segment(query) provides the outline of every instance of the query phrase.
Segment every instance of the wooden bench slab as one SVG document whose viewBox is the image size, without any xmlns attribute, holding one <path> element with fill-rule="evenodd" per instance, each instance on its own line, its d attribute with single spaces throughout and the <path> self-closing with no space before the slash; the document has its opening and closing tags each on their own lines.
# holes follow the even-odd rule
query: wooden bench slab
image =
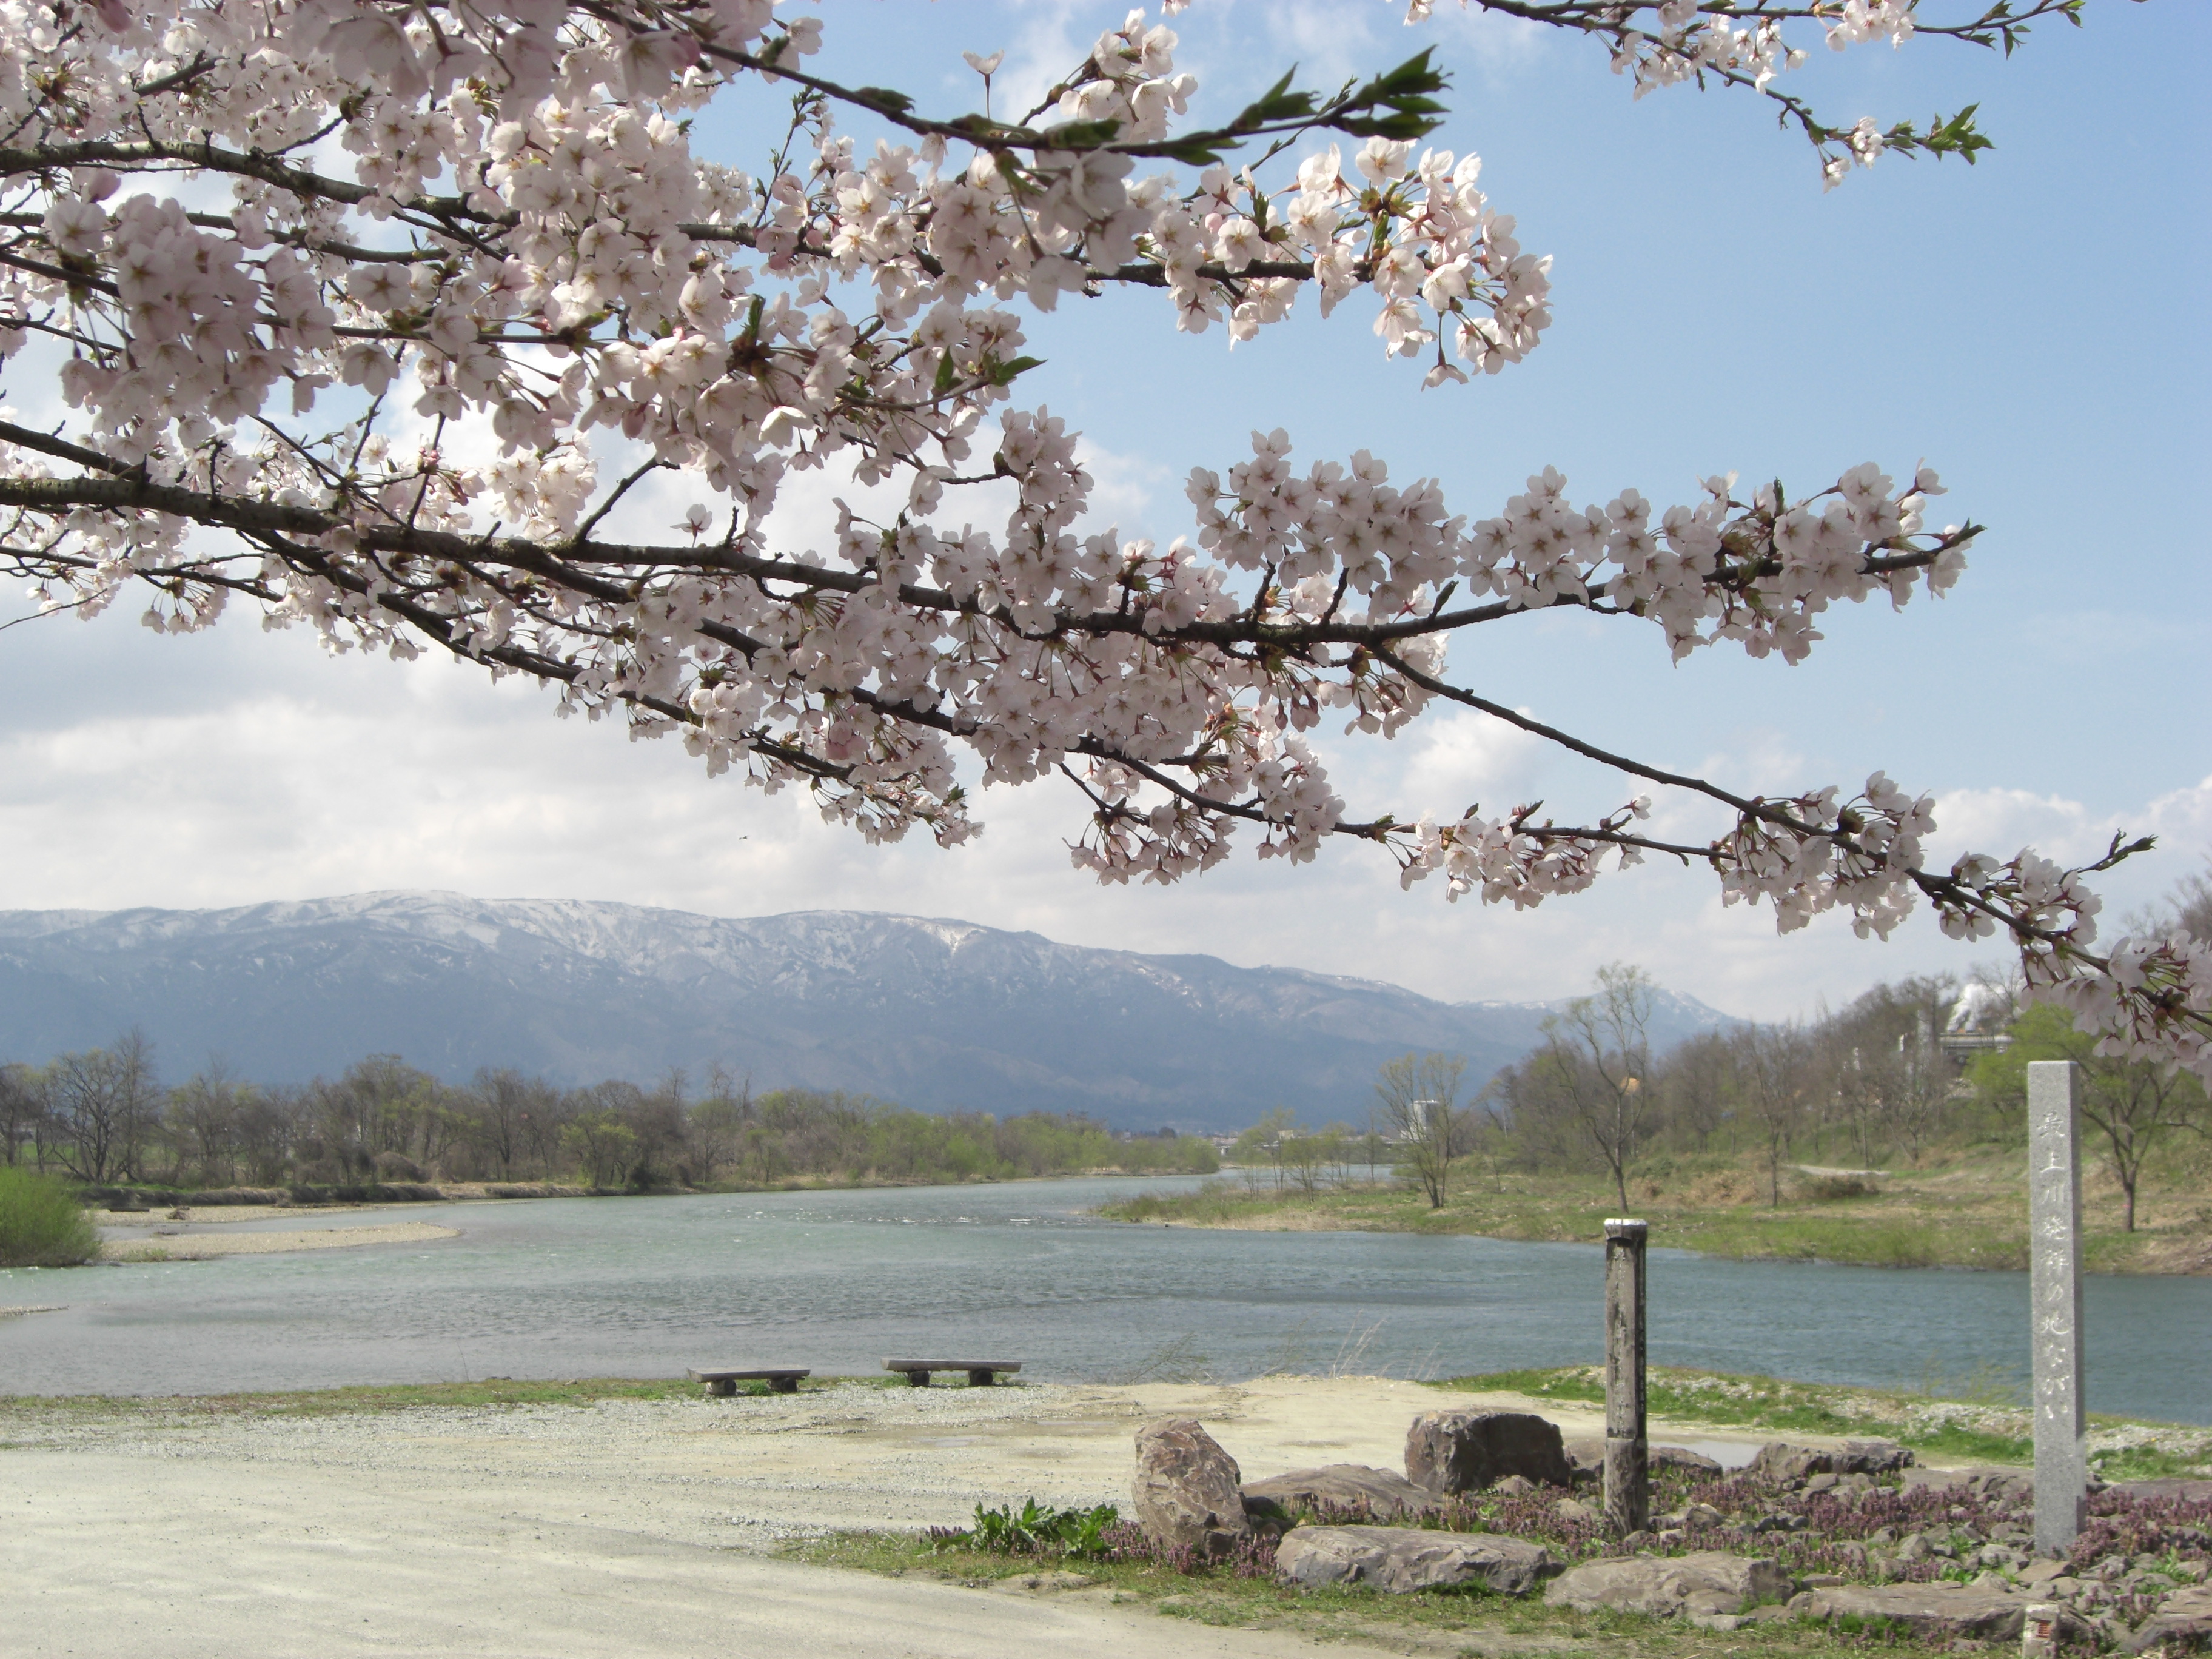
<svg viewBox="0 0 2212 1659">
<path fill-rule="evenodd" d="M 927 1387 L 932 1371 L 965 1371 L 970 1387 L 993 1387 L 999 1373 L 1014 1374 L 1021 1370 L 1021 1363 L 1000 1360 L 886 1358 L 884 1363 L 884 1370 L 905 1375 L 911 1386 Z"/>
<path fill-rule="evenodd" d="M 689 1369 L 688 1376 L 705 1383 L 710 1395 L 733 1396 L 738 1381 L 766 1381 L 773 1393 L 796 1394 L 800 1380 L 811 1375 L 811 1368 L 770 1367 L 746 1369 Z"/>
</svg>

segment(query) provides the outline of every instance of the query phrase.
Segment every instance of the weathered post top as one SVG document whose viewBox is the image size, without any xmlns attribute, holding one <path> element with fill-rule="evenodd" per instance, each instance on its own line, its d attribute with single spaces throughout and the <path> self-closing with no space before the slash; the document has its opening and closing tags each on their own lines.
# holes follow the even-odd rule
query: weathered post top
<svg viewBox="0 0 2212 1659">
<path fill-rule="evenodd" d="M 2062 1554 L 2078 1536 L 2087 1522 L 2086 1403 L 2082 1389 L 2081 1269 L 2078 1066 L 2072 1061 L 2037 1061 L 2027 1066 L 2029 1139 L 2030 1277 L 2036 1547 L 2042 1554 Z"/>
<path fill-rule="evenodd" d="M 1646 1358 L 1645 1263 L 1649 1227 L 1644 1220 L 1616 1218 L 1605 1221 L 1606 1328 L 1607 1332 L 1605 1505 L 1609 1522 L 1622 1534 L 1644 1530 L 1649 1516 L 1648 1450 L 1646 1437 Z"/>
</svg>

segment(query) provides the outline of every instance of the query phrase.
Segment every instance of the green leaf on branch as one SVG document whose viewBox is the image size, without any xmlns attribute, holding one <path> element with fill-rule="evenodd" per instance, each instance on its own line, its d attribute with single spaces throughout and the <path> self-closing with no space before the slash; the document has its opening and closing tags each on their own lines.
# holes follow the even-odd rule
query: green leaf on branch
<svg viewBox="0 0 2212 1659">
<path fill-rule="evenodd" d="M 1200 167 L 1211 165 L 1221 161 L 1223 157 L 1219 150 L 1212 144 L 1196 140 L 1188 140 L 1166 146 L 1162 152 L 1167 158 L 1188 166 Z"/>
<path fill-rule="evenodd" d="M 1361 137 L 1378 137 L 1395 141 L 1413 141 L 1425 136 L 1441 125 L 1438 121 L 1416 114 L 1395 113 L 1389 116 L 1372 118 L 1347 118 L 1330 124 L 1348 135 Z"/>
<path fill-rule="evenodd" d="M 1295 64 L 1267 93 L 1241 111 L 1228 125 L 1230 131 L 1239 132 L 1250 131 L 1271 123 L 1308 118 L 1316 112 L 1316 104 L 1314 94 L 1291 90 L 1290 84 L 1296 72 Z"/>
<path fill-rule="evenodd" d="M 1433 95 L 1445 90 L 1448 78 L 1431 64 L 1433 48 L 1426 48 L 1395 68 L 1376 76 L 1339 100 L 1325 124 L 1351 135 L 1405 141 L 1417 139 L 1435 130 L 1448 108 Z"/>
<path fill-rule="evenodd" d="M 1120 123 L 1109 119 L 1084 122 L 1073 122 L 1043 130 L 1042 136 L 1048 147 L 1071 150 L 1093 149 L 1112 142 L 1118 131 Z"/>
<path fill-rule="evenodd" d="M 1939 117 L 1932 118 L 1930 131 L 1919 142 L 1922 148 L 1936 155 L 1957 153 L 1972 166 L 1978 151 L 1993 148 L 1993 142 L 1974 129 L 1973 121 L 1978 105 L 1968 105 L 1946 122 Z"/>
<path fill-rule="evenodd" d="M 1041 365 L 1044 360 L 1034 356 L 1022 356 L 1002 363 L 987 356 L 982 361 L 981 370 L 991 384 L 1000 388 L 1008 386 L 1019 375 L 1030 369 Z"/>
</svg>

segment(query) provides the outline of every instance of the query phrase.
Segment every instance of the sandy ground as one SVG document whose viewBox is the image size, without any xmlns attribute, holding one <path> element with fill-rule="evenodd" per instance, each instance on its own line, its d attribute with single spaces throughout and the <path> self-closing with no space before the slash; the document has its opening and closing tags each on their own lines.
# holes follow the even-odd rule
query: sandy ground
<svg viewBox="0 0 2212 1659">
<path fill-rule="evenodd" d="M 684 1656 L 805 1649 L 809 1659 L 1008 1650 L 1262 1659 L 1321 1650 L 1288 1633 L 1212 1630 L 1115 1604 L 1104 1590 L 1016 1595 L 834 1572 L 771 1559 L 776 1542 L 823 1529 L 961 1524 L 977 1502 L 1126 1503 L 1133 1431 L 1154 1416 L 1197 1415 L 1251 1478 L 1334 1461 L 1397 1467 L 1413 1414 L 1479 1400 L 1390 1380 L 1279 1378 L 1245 1384 L 904 1389 L 846 1385 L 785 1397 L 401 1411 L 316 1417 L 84 1414 L 18 1408 L 0 1423 L 0 1589 L 8 1654 L 227 1656 L 380 1653 Z M 1596 1413 L 1553 1412 L 1570 1437 L 1602 1431 Z"/>
<path fill-rule="evenodd" d="M 87 1218 L 103 1231 L 149 1230 L 177 1226 L 216 1226 L 281 1218 L 319 1218 L 339 1214 L 422 1208 L 413 1204 L 341 1204 L 293 1205 L 289 1203 L 191 1206 L 183 1208 L 125 1210 L 92 1209 L 86 1212 Z"/>
<path fill-rule="evenodd" d="M 204 1260 L 219 1256 L 426 1242 L 460 1237 L 460 1229 L 421 1222 L 402 1222 L 386 1224 L 249 1232 L 187 1231 L 181 1228 L 156 1226 L 147 1237 L 103 1239 L 100 1254 L 102 1260 L 125 1261 Z"/>
</svg>

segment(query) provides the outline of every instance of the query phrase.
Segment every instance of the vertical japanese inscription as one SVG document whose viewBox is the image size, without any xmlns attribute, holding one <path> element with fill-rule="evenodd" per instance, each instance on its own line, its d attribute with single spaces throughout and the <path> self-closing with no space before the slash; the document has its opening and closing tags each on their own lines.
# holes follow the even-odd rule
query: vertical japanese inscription
<svg viewBox="0 0 2212 1659">
<path fill-rule="evenodd" d="M 2027 1067 L 2031 1276 L 2030 1279 L 2035 1492 L 2035 1546 L 2040 1553 L 2059 1553 L 2069 1547 L 2086 1523 L 2087 1472 L 2082 1364 L 2078 1067 L 2071 1061 L 2031 1062 Z"/>
<path fill-rule="evenodd" d="M 1608 1219 L 1605 1224 L 1606 1321 L 1607 1324 L 1605 1508 L 1609 1522 L 1622 1534 L 1644 1530 L 1649 1516 L 1648 1451 L 1646 1436 L 1646 1356 L 1645 1269 L 1648 1224 L 1639 1219 Z"/>
</svg>

